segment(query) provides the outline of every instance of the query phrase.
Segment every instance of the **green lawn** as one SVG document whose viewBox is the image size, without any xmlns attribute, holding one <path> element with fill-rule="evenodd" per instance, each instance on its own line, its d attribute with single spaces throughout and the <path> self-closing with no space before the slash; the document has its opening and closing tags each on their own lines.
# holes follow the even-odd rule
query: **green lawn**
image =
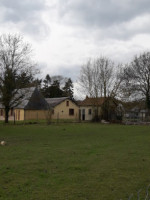
<svg viewBox="0 0 150 200">
<path fill-rule="evenodd" d="M 150 183 L 150 126 L 134 126 L 112 125 L 88 124 L 70 124 L 45 126 L 43 125 L 9 125 L 7 126 L 0 124 L 0 140 L 6 140 L 8 145 L 4 147 L 0 146 L 0 200 L 121 200 L 125 200 L 132 193 L 136 194 L 139 189 L 145 190 Z"/>
</svg>

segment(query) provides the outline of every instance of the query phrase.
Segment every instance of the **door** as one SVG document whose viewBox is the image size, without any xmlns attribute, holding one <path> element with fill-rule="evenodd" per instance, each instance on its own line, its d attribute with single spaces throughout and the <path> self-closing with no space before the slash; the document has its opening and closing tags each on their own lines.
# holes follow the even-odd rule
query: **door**
<svg viewBox="0 0 150 200">
<path fill-rule="evenodd" d="M 84 122 L 85 118 L 85 109 L 82 109 L 82 119 Z"/>
</svg>

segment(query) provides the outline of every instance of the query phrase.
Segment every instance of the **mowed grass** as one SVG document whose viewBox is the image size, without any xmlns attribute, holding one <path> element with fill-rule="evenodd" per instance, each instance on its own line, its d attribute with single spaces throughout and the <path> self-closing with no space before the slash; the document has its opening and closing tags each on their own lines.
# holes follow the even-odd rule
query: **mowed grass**
<svg viewBox="0 0 150 200">
<path fill-rule="evenodd" d="M 0 125 L 0 140 L 7 140 L 7 146 L 0 146 L 0 199 L 3 200 L 108 200 L 113 200 L 128 199 L 128 196 L 132 193 L 136 194 L 139 189 L 142 189 L 142 196 L 150 182 L 150 126 L 135 126 L 113 125 L 87 124 L 67 124 L 63 125 L 39 126 L 41 125 L 14 125 Z"/>
</svg>

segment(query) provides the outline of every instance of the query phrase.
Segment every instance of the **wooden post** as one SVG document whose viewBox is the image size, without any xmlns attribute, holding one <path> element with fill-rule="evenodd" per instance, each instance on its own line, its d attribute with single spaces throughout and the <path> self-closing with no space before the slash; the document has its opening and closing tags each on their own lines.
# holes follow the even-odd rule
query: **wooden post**
<svg viewBox="0 0 150 200">
<path fill-rule="evenodd" d="M 14 126 L 16 124 L 15 117 L 15 111 L 14 114 Z"/>
<path fill-rule="evenodd" d="M 59 111 L 57 114 L 57 123 L 59 123 Z"/>
<path fill-rule="evenodd" d="M 37 113 L 37 123 L 38 121 L 38 111 Z"/>
</svg>

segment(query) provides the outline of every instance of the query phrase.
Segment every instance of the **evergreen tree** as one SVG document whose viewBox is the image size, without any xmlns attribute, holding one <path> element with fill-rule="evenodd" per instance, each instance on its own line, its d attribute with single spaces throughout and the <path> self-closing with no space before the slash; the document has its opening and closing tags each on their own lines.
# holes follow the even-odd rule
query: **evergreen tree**
<svg viewBox="0 0 150 200">
<path fill-rule="evenodd" d="M 69 99 L 73 99 L 73 84 L 71 79 L 69 78 L 66 82 L 64 87 L 63 88 L 63 95 L 69 97 L 71 98 Z"/>
<path fill-rule="evenodd" d="M 48 88 L 50 86 L 51 82 L 51 77 L 49 75 L 48 73 L 43 81 L 45 89 L 46 88 Z"/>
<path fill-rule="evenodd" d="M 33 80 L 31 84 L 31 86 L 36 87 L 39 89 L 41 89 L 42 85 L 42 79 L 37 78 Z"/>
<path fill-rule="evenodd" d="M 50 94 L 49 93 L 49 89 L 51 82 L 51 78 L 48 73 L 45 77 L 45 79 L 43 81 L 44 85 L 43 83 L 43 89 L 42 87 L 41 91 L 44 96 L 44 97 L 49 98 Z"/>
<path fill-rule="evenodd" d="M 53 83 L 51 83 L 51 81 L 50 76 L 46 76 L 43 82 L 44 82 L 43 88 L 41 90 L 42 93 L 45 98 L 50 98 L 61 97 L 63 96 L 63 92 L 60 88 L 60 82 L 57 80 L 53 81 Z"/>
<path fill-rule="evenodd" d="M 58 80 L 56 80 L 56 82 L 55 80 L 51 86 L 50 86 L 48 90 L 49 92 L 49 96 L 50 98 L 61 97 L 63 96 L 63 92 L 60 88 L 60 84 Z"/>
<path fill-rule="evenodd" d="M 72 100 L 73 98 L 73 84 L 71 79 L 69 78 L 66 82 L 65 79 L 67 79 L 61 76 L 53 76 L 51 77 L 47 74 L 44 80 L 43 81 L 43 86 L 41 90 L 41 91 L 45 98 L 49 98 L 62 97 L 66 96 L 71 98 Z M 63 88 L 62 87 L 63 84 L 61 84 L 65 81 L 65 84 Z"/>
</svg>

